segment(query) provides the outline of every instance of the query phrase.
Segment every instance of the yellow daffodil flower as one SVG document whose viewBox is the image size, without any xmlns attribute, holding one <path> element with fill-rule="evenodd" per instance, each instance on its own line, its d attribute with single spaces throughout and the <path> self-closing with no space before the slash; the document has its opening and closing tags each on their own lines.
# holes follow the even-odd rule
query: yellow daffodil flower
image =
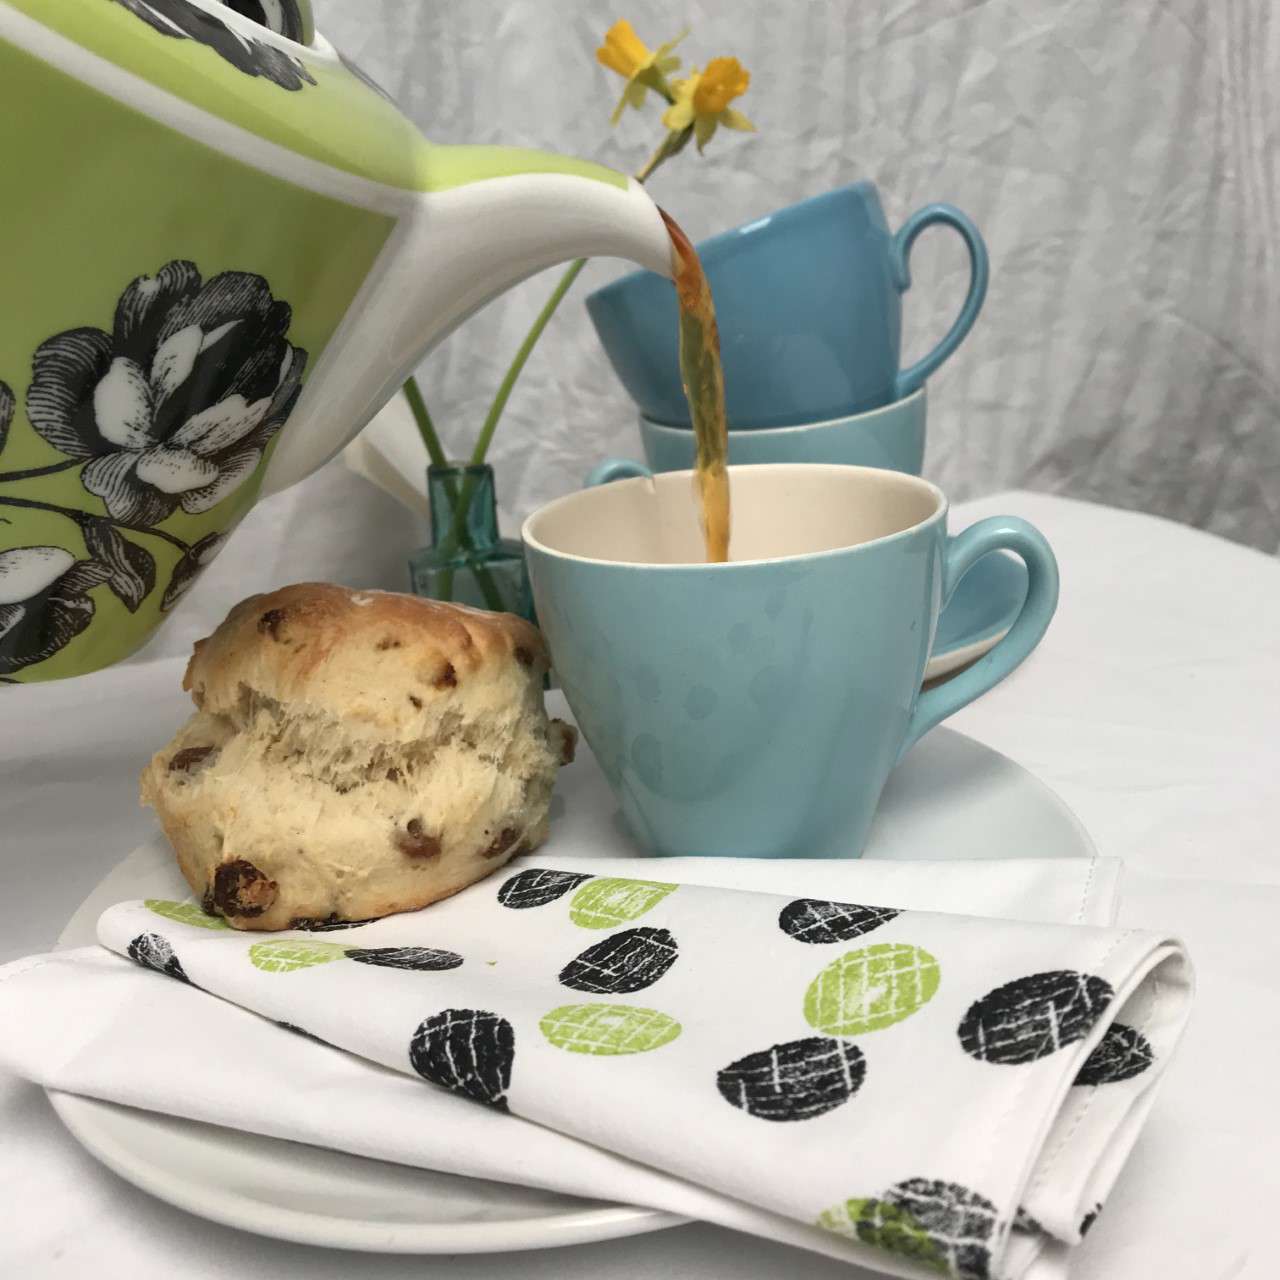
<svg viewBox="0 0 1280 1280">
<path fill-rule="evenodd" d="M 636 34 L 628 20 L 622 19 L 614 24 L 606 34 L 604 43 L 596 52 L 597 61 L 624 77 L 628 82 L 611 117 L 611 123 L 616 124 L 628 104 L 637 109 L 642 108 L 647 90 L 663 91 L 666 75 L 680 66 L 680 59 L 670 53 L 688 32 L 681 34 L 652 52 Z"/>
<path fill-rule="evenodd" d="M 692 126 L 700 153 L 720 125 L 736 130 L 754 131 L 755 127 L 746 116 L 728 105 L 748 89 L 750 75 L 734 56 L 712 59 L 701 73 L 694 67 L 688 77 L 674 83 L 675 103 L 663 114 L 663 123 L 674 132 L 680 132 Z"/>
</svg>

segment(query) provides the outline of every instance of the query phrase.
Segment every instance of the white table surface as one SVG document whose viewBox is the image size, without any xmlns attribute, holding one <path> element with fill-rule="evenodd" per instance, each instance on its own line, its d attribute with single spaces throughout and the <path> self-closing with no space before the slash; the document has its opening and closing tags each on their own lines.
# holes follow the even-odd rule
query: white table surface
<svg viewBox="0 0 1280 1280">
<path fill-rule="evenodd" d="M 1200 974 L 1200 994 L 1190 1031 L 1132 1160 L 1072 1270 L 1075 1280 L 1233 1280 L 1280 1275 L 1280 1250 L 1271 1231 L 1280 1197 L 1280 707 L 1280 561 L 1156 519 L 1021 491 L 965 504 L 952 512 L 952 529 L 997 511 L 1019 514 L 1039 525 L 1058 551 L 1063 581 L 1059 613 L 1037 653 L 1002 686 L 949 722 L 1035 771 L 1076 810 L 1102 852 L 1126 860 L 1122 922 L 1178 931 L 1187 939 Z M 260 506 L 143 659 L 81 681 L 4 691 L 0 698 L 0 961 L 47 948 L 88 890 L 150 830 L 150 816 L 137 808 L 135 780 L 142 764 L 186 713 L 179 655 L 241 595 L 305 576 L 400 588 L 402 549 L 419 533 L 405 511 L 363 482 L 333 465 L 307 483 Z M 36 1280 L 52 1277 L 313 1280 L 504 1277 L 621 1280 L 650 1276 L 844 1279 L 865 1275 L 826 1260 L 700 1225 L 604 1244 L 533 1253 L 418 1259 L 328 1252 L 261 1239 L 214 1225 L 153 1200 L 95 1163 L 61 1127 L 40 1090 L 0 1073 L 0 1276 Z"/>
</svg>

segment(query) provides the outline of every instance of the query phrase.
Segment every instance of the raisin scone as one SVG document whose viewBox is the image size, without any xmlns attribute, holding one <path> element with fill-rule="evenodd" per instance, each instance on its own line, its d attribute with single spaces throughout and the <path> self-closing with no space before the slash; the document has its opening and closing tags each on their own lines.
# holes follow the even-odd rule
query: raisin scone
<svg viewBox="0 0 1280 1280">
<path fill-rule="evenodd" d="M 183 682 L 198 709 L 141 775 L 142 802 L 155 808 L 184 876 L 207 910 L 248 931 L 316 927 L 417 909 L 460 890 L 546 839 L 549 804 L 558 767 L 572 759 L 577 731 L 547 717 L 542 696 L 548 655 L 539 631 L 519 618 L 396 594 L 301 583 L 240 602 L 211 636 L 197 643 Z"/>
</svg>

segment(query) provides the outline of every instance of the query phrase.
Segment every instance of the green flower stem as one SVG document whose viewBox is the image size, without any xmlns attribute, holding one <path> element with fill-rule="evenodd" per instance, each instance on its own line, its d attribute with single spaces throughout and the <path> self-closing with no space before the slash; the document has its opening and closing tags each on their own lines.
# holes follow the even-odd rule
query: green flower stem
<svg viewBox="0 0 1280 1280">
<path fill-rule="evenodd" d="M 403 389 L 426 448 L 432 465 L 438 468 L 447 469 L 450 465 L 437 435 L 430 415 L 415 376 L 411 375 L 404 384 Z M 452 477 L 447 477 L 445 482 L 450 500 L 456 505 L 457 499 L 457 490 Z"/>
<path fill-rule="evenodd" d="M 463 482 L 461 493 L 455 500 L 453 521 L 444 541 L 444 547 L 467 547 L 471 545 L 466 537 L 466 518 L 474 493 L 475 485 L 472 477 L 468 475 Z M 478 584 L 489 607 L 498 611 L 505 611 L 500 596 L 487 571 L 480 565 L 476 565 L 475 572 Z M 452 600 L 452 593 L 454 570 L 446 569 L 441 572 L 441 587 L 443 599 Z"/>
<path fill-rule="evenodd" d="M 488 570 L 482 564 L 478 563 L 472 566 L 476 581 L 486 605 L 491 611 L 500 612 L 508 611 L 499 591 Z M 453 591 L 454 569 L 441 570 L 441 582 L 442 600 L 452 601 Z"/>
<path fill-rule="evenodd" d="M 670 104 L 675 104 L 675 95 L 664 73 L 655 66 L 650 66 L 636 78 L 655 91 Z M 682 40 L 688 33 L 687 29 L 677 40 Z"/>
<path fill-rule="evenodd" d="M 489 572 L 482 564 L 477 562 L 472 566 L 478 587 L 487 606 L 493 611 L 502 612 L 506 611 L 498 588 Z M 465 524 L 459 534 L 452 528 L 446 537 L 445 545 L 474 550 L 474 546 L 467 534 Z M 441 572 L 441 588 L 443 601 L 453 601 L 454 570 L 446 569 Z M 452 476 L 444 478 L 447 494 L 456 512 L 459 499 L 457 487 Z M 447 461 L 436 464 L 448 468 Z M 425 413 L 425 403 L 422 407 Z"/>
<path fill-rule="evenodd" d="M 59 462 L 42 467 L 6 472 L 0 472 L 0 483 L 20 481 L 52 474 L 72 468 L 81 464 L 85 460 L 78 458 L 70 458 Z"/>
<path fill-rule="evenodd" d="M 585 257 L 574 261 L 566 270 L 523 341 L 499 388 L 485 420 L 470 459 L 471 465 L 483 465 L 498 422 L 516 381 L 541 335 L 561 301 L 586 264 Z M 454 516 L 448 537 L 449 542 L 461 544 L 465 533 L 467 518 L 475 487 L 474 479 L 469 475 L 464 478 L 461 491 L 454 507 Z"/>
<path fill-rule="evenodd" d="M 663 141 L 655 150 L 643 168 L 635 174 L 636 180 L 643 184 L 652 173 L 666 160 L 679 153 L 687 144 L 693 133 L 693 127 L 689 126 L 683 130 L 668 132 Z"/>
<path fill-rule="evenodd" d="M 482 563 L 477 562 L 472 567 L 479 588 L 487 606 L 493 611 L 502 612 L 506 611 L 500 592 L 491 575 Z M 454 569 L 445 569 L 440 572 L 442 599 L 450 602 L 453 597 Z M 475 549 L 466 534 L 465 527 L 460 538 L 456 537 L 452 526 L 444 542 L 445 547 L 455 546 L 461 549 Z M 450 480 L 448 488 L 450 498 L 455 504 L 455 512 L 458 499 L 455 488 Z"/>
<path fill-rule="evenodd" d="M 533 349 L 561 301 L 586 264 L 586 258 L 578 258 L 568 267 L 522 343 L 496 394 L 472 453 L 471 463 L 483 464 L 497 424 L 517 380 Z"/>
<path fill-rule="evenodd" d="M 64 516 L 79 522 L 86 516 L 92 516 L 92 513 L 56 505 L 31 499 L 26 499 L 4 495 L 0 495 L 0 505 L 45 511 Z M 191 545 L 168 532 L 155 527 L 121 520 L 109 516 L 97 517 L 92 518 L 102 519 L 114 526 L 141 534 L 154 536 L 162 539 L 185 553 L 192 551 Z"/>
<path fill-rule="evenodd" d="M 492 612 L 510 612 L 488 570 L 482 565 L 478 565 L 475 570 L 475 577 L 487 606 Z"/>
<path fill-rule="evenodd" d="M 404 384 L 404 391 L 432 464 L 442 468 L 448 465 L 447 459 L 440 442 L 418 384 L 415 377 L 411 375 Z"/>
<path fill-rule="evenodd" d="M 449 464 L 416 379 L 412 374 L 403 385 L 404 392 L 433 466 L 446 469 Z M 489 572 L 483 565 L 476 565 L 475 576 L 482 595 L 489 608 L 496 611 L 504 611 L 500 593 Z M 453 590 L 453 570 L 444 570 L 441 576 L 443 598 L 451 601 Z M 456 505 L 458 498 L 456 486 L 450 476 L 445 482 L 450 500 Z M 470 547 L 470 542 L 465 537 L 465 528 L 459 545 Z"/>
<path fill-rule="evenodd" d="M 415 376 L 411 375 L 404 384 L 403 390 L 428 453 L 431 465 L 446 470 L 450 465 L 436 432 L 430 415 Z M 456 506 L 458 494 L 452 477 L 446 477 L 445 483 L 450 501 Z"/>
</svg>

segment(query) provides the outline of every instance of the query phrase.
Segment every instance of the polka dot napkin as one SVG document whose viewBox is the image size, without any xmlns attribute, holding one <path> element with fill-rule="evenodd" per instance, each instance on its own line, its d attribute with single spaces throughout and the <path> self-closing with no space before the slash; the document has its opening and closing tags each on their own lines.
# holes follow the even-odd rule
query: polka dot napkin
<svg viewBox="0 0 1280 1280">
<path fill-rule="evenodd" d="M 743 1225 L 902 1276 L 950 1275 L 966 1280 L 1046 1274 L 1089 1229 L 1139 1132 L 1189 1011 L 1191 970 L 1180 944 L 1155 934 L 1114 928 L 923 912 L 878 902 L 706 887 L 660 878 L 661 863 L 556 865 L 545 857 L 509 870 L 429 910 L 357 926 L 269 935 L 235 933 L 188 902 L 156 898 L 112 907 L 98 922 L 101 944 L 150 973 L 127 967 L 131 983 L 167 993 L 166 1022 L 130 1045 L 113 1019 L 119 1057 L 152 1051 L 180 1061 L 181 1048 L 150 1043 L 163 1035 L 179 1039 L 224 1001 L 251 1012 L 255 1032 L 292 1041 L 311 1062 L 339 1048 L 485 1117 L 512 1167 L 534 1157 L 523 1136 L 548 1130 L 663 1175 L 676 1190 L 662 1206 L 701 1217 L 707 1194 L 740 1207 Z M 244 1090 L 236 1056 L 249 1046 L 229 1031 L 213 1071 L 194 1056 L 185 1086 Z M 385 1127 L 393 1114 L 370 1105 L 367 1122 Z M 594 1190 L 626 1197 L 626 1178 Z M 317 1119 L 307 1141 L 323 1140 L 325 1120 Z"/>
</svg>

